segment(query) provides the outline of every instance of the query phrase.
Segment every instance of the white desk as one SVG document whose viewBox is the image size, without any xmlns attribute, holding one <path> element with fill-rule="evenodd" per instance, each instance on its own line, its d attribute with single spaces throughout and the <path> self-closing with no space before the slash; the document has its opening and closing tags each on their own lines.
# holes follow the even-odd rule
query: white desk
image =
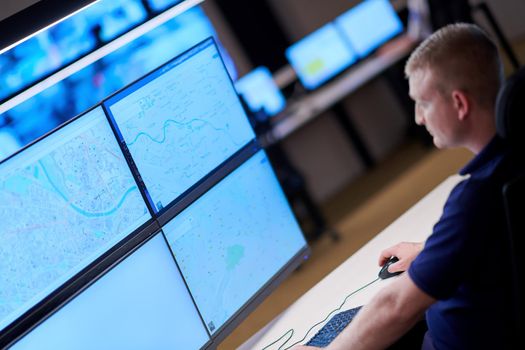
<svg viewBox="0 0 525 350">
<path fill-rule="evenodd" d="M 443 182 L 369 242 L 277 317 L 240 347 L 241 350 L 262 349 L 278 339 L 293 328 L 295 333 L 282 349 L 287 348 L 304 337 L 311 326 L 322 320 L 333 310 L 340 306 L 347 295 L 377 278 L 379 267 L 377 263 L 380 251 L 401 241 L 424 241 L 432 231 L 433 226 L 440 216 L 445 202 L 451 190 L 462 178 L 458 175 L 453 175 Z M 341 311 L 365 304 L 382 288 L 392 282 L 394 278 L 376 282 L 348 299 Z M 303 343 L 310 339 L 324 324 L 324 322 L 309 332 Z M 271 350 L 277 350 L 289 336 L 285 336 L 281 341 L 266 349 Z"/>
</svg>

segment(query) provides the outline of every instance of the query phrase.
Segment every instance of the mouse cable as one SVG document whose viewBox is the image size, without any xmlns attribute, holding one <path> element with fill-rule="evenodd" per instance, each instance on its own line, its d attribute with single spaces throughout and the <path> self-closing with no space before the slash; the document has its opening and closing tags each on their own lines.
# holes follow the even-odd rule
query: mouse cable
<svg viewBox="0 0 525 350">
<path fill-rule="evenodd" d="M 362 290 L 366 288 L 379 280 L 381 278 L 377 278 L 349 294 L 344 299 L 340 306 L 333 310 L 329 312 L 327 316 L 323 320 L 316 323 L 312 326 L 308 330 L 302 339 L 299 340 L 288 347 L 283 349 L 283 348 L 292 338 L 294 334 L 294 328 L 290 329 L 286 332 L 280 337 L 276 340 L 260 350 L 265 350 L 269 348 L 281 340 L 289 334 L 289 335 L 285 342 L 279 346 L 278 350 L 287 350 L 298 344 L 302 342 L 306 339 L 308 335 L 314 328 L 323 323 L 330 318 L 333 314 L 341 309 L 350 297 Z"/>
</svg>

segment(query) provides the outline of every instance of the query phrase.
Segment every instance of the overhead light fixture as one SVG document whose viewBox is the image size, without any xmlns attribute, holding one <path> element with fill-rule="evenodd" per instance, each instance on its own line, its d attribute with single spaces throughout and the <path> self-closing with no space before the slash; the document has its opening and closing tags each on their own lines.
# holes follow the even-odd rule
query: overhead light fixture
<svg viewBox="0 0 525 350">
<path fill-rule="evenodd" d="M 148 21 L 140 25 L 121 36 L 65 67 L 53 74 L 11 98 L 0 105 L 0 114 L 2 114 L 27 100 L 48 88 L 56 84 L 105 56 L 113 52 L 141 36 L 166 22 L 174 17 L 204 1 L 205 0 L 186 0 L 171 8 Z"/>
<path fill-rule="evenodd" d="M 70 17 L 101 0 L 41 0 L 28 7 L 22 9 L 12 15 L 5 18 L 0 21 L 0 54 L 5 52 L 45 30 Z"/>
</svg>

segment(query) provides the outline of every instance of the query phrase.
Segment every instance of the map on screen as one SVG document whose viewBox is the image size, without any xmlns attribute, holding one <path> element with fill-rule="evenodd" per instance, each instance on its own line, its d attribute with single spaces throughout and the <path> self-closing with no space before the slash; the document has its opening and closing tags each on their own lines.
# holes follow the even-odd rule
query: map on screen
<svg viewBox="0 0 525 350">
<path fill-rule="evenodd" d="M 0 220 L 2 227 L 0 231 L 0 330 L 48 295 L 145 222 L 151 217 L 103 111 L 101 107 L 97 107 L 16 155 L 0 164 Z"/>
<path fill-rule="evenodd" d="M 122 91 L 104 103 L 118 131 L 125 142 L 143 180 L 152 205 L 157 212 L 165 207 L 252 140 L 255 136 L 219 54 L 213 40 L 208 39 L 160 69 Z"/>
<path fill-rule="evenodd" d="M 305 240 L 264 152 L 260 151 L 163 227 L 163 231 L 210 333 L 214 333 L 228 320 L 307 244 Z"/>
</svg>

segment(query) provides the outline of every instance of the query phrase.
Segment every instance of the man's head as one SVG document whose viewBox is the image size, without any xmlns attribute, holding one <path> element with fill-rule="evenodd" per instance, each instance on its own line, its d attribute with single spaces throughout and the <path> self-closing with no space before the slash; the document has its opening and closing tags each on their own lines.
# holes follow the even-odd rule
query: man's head
<svg viewBox="0 0 525 350">
<path fill-rule="evenodd" d="M 440 29 L 427 39 L 413 52 L 406 65 L 405 72 L 409 80 L 411 97 L 416 101 L 416 123 L 426 126 L 433 137 L 435 145 L 439 148 L 465 146 L 476 152 L 485 145 L 495 132 L 494 123 L 494 110 L 496 98 L 503 78 L 502 66 L 496 46 L 478 26 L 467 24 L 453 24 Z"/>
</svg>

